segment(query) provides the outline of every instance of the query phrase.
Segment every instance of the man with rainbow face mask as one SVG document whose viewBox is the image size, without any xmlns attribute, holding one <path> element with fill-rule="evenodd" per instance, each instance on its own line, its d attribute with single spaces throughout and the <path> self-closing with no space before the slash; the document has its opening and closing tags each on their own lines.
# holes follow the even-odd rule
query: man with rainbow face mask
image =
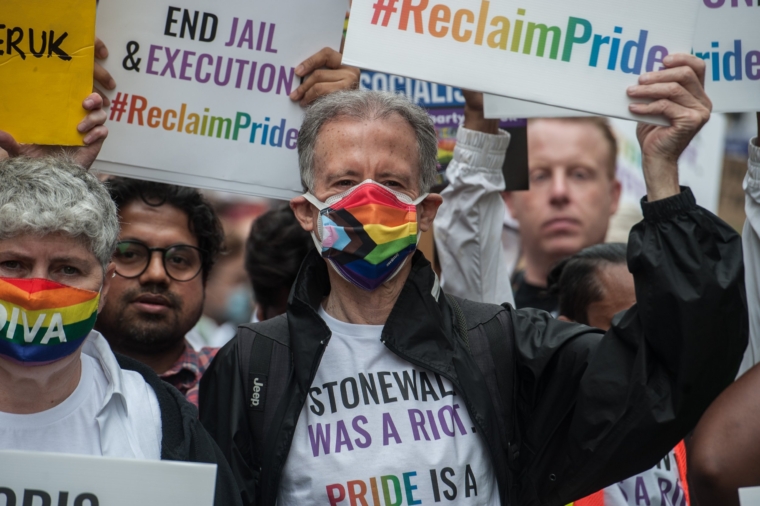
<svg viewBox="0 0 760 506">
<path fill-rule="evenodd" d="M 216 505 L 238 504 L 239 498 L 232 475 L 217 446 L 197 421 L 197 412 L 176 390 L 161 381 L 153 372 L 135 361 L 114 355 L 105 339 L 92 329 L 108 292 L 115 267 L 109 262 L 120 232 L 115 206 L 102 182 L 77 164 L 61 159 L 17 157 L 0 161 L 0 449 L 64 453 L 153 460 L 165 459 L 218 463 Z"/>
<path fill-rule="evenodd" d="M 239 327 L 237 338 L 221 349 L 200 383 L 200 416 L 230 461 L 246 502 L 260 506 L 363 506 L 432 504 L 538 506 L 562 506 L 652 466 L 694 427 L 702 412 L 735 375 L 747 342 L 741 239 L 732 228 L 697 205 L 690 190 L 678 185 L 678 156 L 710 116 L 710 102 L 703 89 L 705 62 L 685 54 L 665 58 L 666 70 L 646 74 L 627 94 L 643 103 L 631 104 L 634 113 L 667 117 L 670 126 L 639 126 L 648 196 L 642 203 L 644 218 L 630 234 L 628 257 L 638 301 L 605 331 L 553 318 L 548 312 L 458 300 L 443 293 L 434 269 L 416 248 L 418 234 L 429 230 L 443 198 L 429 192 L 436 175 L 437 140 L 428 114 L 403 96 L 382 92 L 348 91 L 325 96 L 307 110 L 297 143 L 304 195 L 291 200 L 291 208 L 318 248 L 307 255 L 292 289 L 286 315 Z M 473 135 L 467 149 L 467 168 L 474 172 L 502 163 L 509 134 Z M 483 265 L 482 272 L 487 276 L 496 266 Z"/>
</svg>

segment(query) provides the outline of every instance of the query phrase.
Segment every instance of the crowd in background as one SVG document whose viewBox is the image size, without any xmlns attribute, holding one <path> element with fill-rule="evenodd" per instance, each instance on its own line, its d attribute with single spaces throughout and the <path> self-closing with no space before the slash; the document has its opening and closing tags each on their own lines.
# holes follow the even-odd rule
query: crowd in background
<svg viewBox="0 0 760 506">
<path fill-rule="evenodd" d="M 430 191 L 437 179 L 435 133 L 425 111 L 390 93 L 357 91 L 360 71 L 340 64 L 340 52 L 324 49 L 305 62 L 304 76 L 316 69 L 291 98 L 310 106 L 298 140 L 304 195 L 289 204 L 139 180 L 95 175 L 88 170 L 106 137 L 104 96 L 84 97 L 86 146 L 68 149 L 18 144 L 0 131 L 0 448 L 218 463 L 216 504 L 379 504 L 378 485 L 367 476 L 344 476 L 356 452 L 339 455 L 341 448 L 373 448 L 376 462 L 361 462 L 362 472 L 378 462 L 394 467 L 388 455 L 427 472 L 441 462 L 471 463 L 476 469 L 457 477 L 461 495 L 473 490 L 479 504 L 738 505 L 737 487 L 760 485 L 759 370 L 760 146 L 755 138 L 749 144 L 744 235 L 698 205 L 689 189 L 678 185 L 677 159 L 710 116 L 703 62 L 681 54 L 664 61 L 669 68 L 644 77 L 628 96 L 655 100 L 633 112 L 665 115 L 671 127 L 639 126 L 648 196 L 642 202 L 642 219 L 631 230 L 629 244 L 604 241 L 619 205 L 621 183 L 616 179 L 617 142 L 608 122 L 600 118 L 532 119 L 528 127 L 531 190 L 505 193 L 502 165 L 511 137 L 484 116 L 481 94 L 466 91 L 465 119 L 439 195 Z M 451 444 L 421 402 L 408 415 L 418 440 L 420 426 L 431 451 L 386 448 L 395 431 L 383 434 L 382 451 L 354 417 L 351 435 L 336 432 L 317 462 L 320 442 L 313 430 L 326 412 L 366 407 L 367 417 L 401 414 L 380 375 L 401 378 L 413 364 L 425 399 L 424 375 L 441 413 L 451 410 Z M 365 371 L 389 370 L 377 374 L 386 413 L 372 412 Z M 431 470 L 437 498 L 451 480 Z M 97 65 L 95 79 L 106 89 L 118 85 Z M 405 504 L 417 504 L 406 474 Z M 458 415 L 445 394 L 464 399 Z M 433 237 L 422 253 L 415 253 L 421 236 Z M 311 478 L 325 473 L 327 488 Z"/>
</svg>

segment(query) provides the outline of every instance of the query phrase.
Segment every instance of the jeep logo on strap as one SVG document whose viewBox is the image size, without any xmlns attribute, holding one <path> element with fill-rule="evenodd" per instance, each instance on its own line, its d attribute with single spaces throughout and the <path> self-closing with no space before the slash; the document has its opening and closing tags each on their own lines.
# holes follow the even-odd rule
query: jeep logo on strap
<svg viewBox="0 0 760 506">
<path fill-rule="evenodd" d="M 263 410 L 266 390 L 266 383 L 267 377 L 263 375 L 253 375 L 251 383 L 251 387 L 250 408 L 257 410 Z"/>
</svg>

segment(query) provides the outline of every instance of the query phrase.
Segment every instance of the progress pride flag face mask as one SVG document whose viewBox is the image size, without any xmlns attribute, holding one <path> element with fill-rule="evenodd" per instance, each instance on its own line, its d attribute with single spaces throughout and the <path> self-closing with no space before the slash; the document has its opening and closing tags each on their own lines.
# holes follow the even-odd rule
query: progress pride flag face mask
<svg viewBox="0 0 760 506">
<path fill-rule="evenodd" d="M 318 236 L 312 231 L 312 238 L 322 255 L 344 279 L 365 290 L 374 290 L 397 274 L 416 248 L 419 237 L 416 206 L 426 198 L 427 193 L 415 200 L 368 179 L 360 184 L 323 202 L 307 192 L 304 197 L 319 209 Z"/>
<path fill-rule="evenodd" d="M 35 278 L 27 279 L 0 277 L 0 354 L 15 361 L 30 365 L 39 365 L 58 360 L 75 352 L 93 328 L 96 321 L 100 292 L 79 289 L 48 280 Z"/>
</svg>

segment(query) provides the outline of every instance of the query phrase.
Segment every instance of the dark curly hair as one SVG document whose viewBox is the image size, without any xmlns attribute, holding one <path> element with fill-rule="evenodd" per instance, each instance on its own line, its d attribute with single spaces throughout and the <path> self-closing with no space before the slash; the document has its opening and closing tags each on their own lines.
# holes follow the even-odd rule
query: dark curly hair
<svg viewBox="0 0 760 506">
<path fill-rule="evenodd" d="M 311 237 L 300 225 L 290 207 L 286 205 L 271 210 L 257 218 L 252 225 L 246 245 L 245 258 L 245 266 L 252 284 L 256 300 L 264 306 L 275 306 L 280 296 L 287 293 L 294 282 L 304 258 L 314 246 Z"/>
<path fill-rule="evenodd" d="M 187 214 L 189 229 L 197 239 L 199 249 L 202 251 L 202 275 L 204 284 L 221 250 L 224 240 L 224 233 L 222 225 L 216 213 L 211 205 L 197 189 L 160 183 L 120 177 L 115 177 L 108 180 L 106 184 L 111 197 L 119 210 L 139 199 L 149 206 L 157 207 L 165 204 L 173 206 Z"/>
</svg>

